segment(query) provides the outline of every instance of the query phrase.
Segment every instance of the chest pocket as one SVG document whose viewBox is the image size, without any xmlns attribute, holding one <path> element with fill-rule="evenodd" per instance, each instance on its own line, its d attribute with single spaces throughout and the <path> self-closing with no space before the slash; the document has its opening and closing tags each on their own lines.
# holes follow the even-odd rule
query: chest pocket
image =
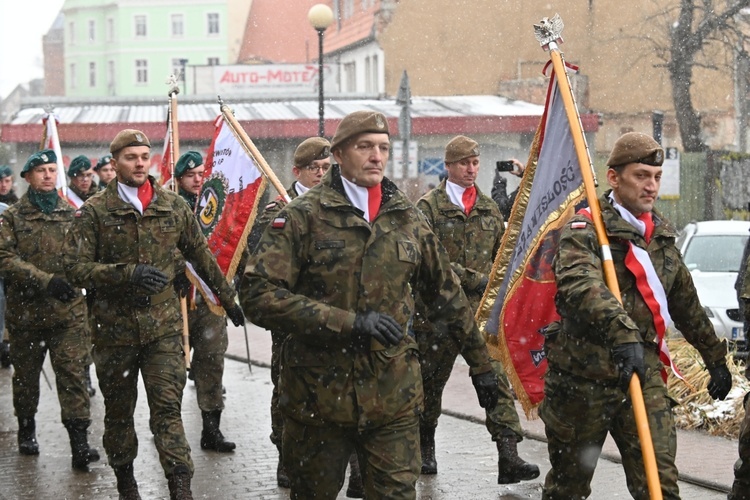
<svg viewBox="0 0 750 500">
<path fill-rule="evenodd" d="M 419 255 L 416 245 L 410 241 L 402 241 L 397 242 L 398 259 L 402 262 L 406 262 L 412 264 L 417 264 Z"/>
<path fill-rule="evenodd" d="M 345 240 L 314 240 L 314 251 L 311 257 L 312 263 L 330 266 L 338 261 L 340 261 L 346 248 L 346 244 Z"/>
<path fill-rule="evenodd" d="M 176 232 L 176 225 L 175 220 L 171 217 L 167 217 L 159 220 L 159 225 L 161 233 L 172 233 Z"/>
<path fill-rule="evenodd" d="M 496 229 L 496 222 L 494 218 L 487 216 L 482 216 L 481 219 L 481 227 L 483 231 L 495 231 Z"/>
</svg>

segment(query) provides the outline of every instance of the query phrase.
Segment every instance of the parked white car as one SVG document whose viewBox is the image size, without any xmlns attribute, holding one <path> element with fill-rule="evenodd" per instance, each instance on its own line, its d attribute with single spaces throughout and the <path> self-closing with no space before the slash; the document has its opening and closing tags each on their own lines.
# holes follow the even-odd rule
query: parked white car
<svg viewBox="0 0 750 500">
<path fill-rule="evenodd" d="M 711 321 L 718 336 L 726 338 L 741 351 L 746 351 L 745 334 L 743 327 L 743 319 L 739 312 L 735 285 L 741 262 L 744 248 L 750 234 L 750 222 L 742 221 L 713 220 L 700 222 L 691 222 L 682 229 L 676 243 L 693 278 L 700 301 Z"/>
</svg>

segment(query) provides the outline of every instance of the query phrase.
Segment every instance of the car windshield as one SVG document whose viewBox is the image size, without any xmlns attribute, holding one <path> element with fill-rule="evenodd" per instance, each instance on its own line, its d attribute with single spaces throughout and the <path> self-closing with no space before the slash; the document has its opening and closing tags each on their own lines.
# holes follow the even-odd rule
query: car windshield
<svg viewBox="0 0 750 500">
<path fill-rule="evenodd" d="M 685 251 L 684 260 L 689 270 L 699 270 L 703 272 L 738 272 L 744 249 L 748 236 L 744 235 L 695 235 L 690 241 Z"/>
</svg>

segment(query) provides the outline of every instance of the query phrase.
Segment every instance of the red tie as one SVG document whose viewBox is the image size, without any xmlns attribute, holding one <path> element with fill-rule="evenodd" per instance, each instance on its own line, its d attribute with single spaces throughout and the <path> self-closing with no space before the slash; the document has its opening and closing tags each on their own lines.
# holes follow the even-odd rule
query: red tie
<svg viewBox="0 0 750 500">
<path fill-rule="evenodd" d="M 148 180 L 138 188 L 137 193 L 138 198 L 141 202 L 143 211 L 144 212 L 150 203 L 152 199 L 153 195 L 153 188 L 150 182 Z"/>
<path fill-rule="evenodd" d="M 477 195 L 475 185 L 465 189 L 462 196 L 462 201 L 464 205 L 464 210 L 467 215 L 469 214 L 475 203 Z"/>
<path fill-rule="evenodd" d="M 371 187 L 367 187 L 368 193 L 368 198 L 369 222 L 372 222 L 376 217 L 379 211 L 382 199 L 382 195 L 381 184 L 376 185 Z"/>
<path fill-rule="evenodd" d="M 651 212 L 646 212 L 637 217 L 637 219 L 645 223 L 645 231 L 644 238 L 648 244 L 650 242 L 654 229 L 654 225 Z"/>
</svg>

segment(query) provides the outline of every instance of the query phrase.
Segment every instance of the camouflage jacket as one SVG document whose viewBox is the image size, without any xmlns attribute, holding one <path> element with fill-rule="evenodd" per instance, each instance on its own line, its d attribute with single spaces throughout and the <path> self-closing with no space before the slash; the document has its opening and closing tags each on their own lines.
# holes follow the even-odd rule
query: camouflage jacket
<svg viewBox="0 0 750 500">
<path fill-rule="evenodd" d="M 417 208 L 387 178 L 382 182 L 383 195 L 379 215 L 369 224 L 346 197 L 338 167 L 333 167 L 324 177 L 322 183 L 294 200 L 281 211 L 266 230 L 247 268 L 241 294 L 244 311 L 254 323 L 268 329 L 286 331 L 290 334 L 283 348 L 281 381 L 282 391 L 281 410 L 288 416 L 304 423 L 315 425 L 332 424 L 367 429 L 381 426 L 395 419 L 421 411 L 423 395 L 416 340 L 408 334 L 398 345 L 385 348 L 372 339 L 369 351 L 354 351 L 351 345 L 351 334 L 356 313 L 371 310 L 390 314 L 407 331 L 414 312 L 414 291 L 418 291 L 431 306 L 431 320 L 447 330 L 463 348 L 464 356 L 476 374 L 489 370 L 487 349 L 474 323 L 471 309 L 444 251 Z"/>
<path fill-rule="evenodd" d="M 553 263 L 557 287 L 556 304 L 563 321 L 550 327 L 545 347 L 550 367 L 590 379 L 613 380 L 619 376 L 611 355 L 612 348 L 620 344 L 639 341 L 645 344 L 647 370 L 661 370 L 662 365 L 658 358 L 657 339 L 652 315 L 636 286 L 634 276 L 626 267 L 624 263 L 630 241 L 647 251 L 667 296 L 669 312 L 676 327 L 700 353 L 709 368 L 725 363 L 726 344 L 718 339 L 710 322 L 700 303 L 690 274 L 674 244 L 676 233 L 673 227 L 654 210 L 653 215 L 655 227 L 651 241 L 647 243 L 634 227 L 624 220 L 609 202 L 606 193 L 599 200 L 611 248 L 613 261 L 622 297 L 622 306 L 616 299 L 605 284 L 599 247 L 592 220 L 582 215 L 576 215 L 562 230 L 559 247 Z"/>
<path fill-rule="evenodd" d="M 56 208 L 49 214 L 44 214 L 29 201 L 28 194 L 24 194 L 19 202 L 4 211 L 0 216 L 0 268 L 5 279 L 7 307 L 6 320 L 12 328 L 53 328 L 79 324 L 83 329 L 86 312 L 85 300 L 82 294 L 72 302 L 64 303 L 48 295 L 46 289 L 52 277 L 65 278 L 62 253 L 65 236 L 73 221 L 74 209 L 62 198 L 58 198 Z"/>
<path fill-rule="evenodd" d="M 171 283 L 175 275 L 175 249 L 179 250 L 194 266 L 199 274 L 218 295 L 222 304 L 231 304 L 235 298 L 235 292 L 227 283 L 208 247 L 194 215 L 185 202 L 176 194 L 160 187 L 153 178 L 148 177 L 154 188 L 154 197 L 142 216 L 132 205 L 119 198 L 116 180 L 111 181 L 105 190 L 91 198 L 77 211 L 75 220 L 66 240 L 64 261 L 67 276 L 74 284 L 95 290 L 92 309 L 97 325 L 93 335 L 93 343 L 107 345 L 143 345 L 160 338 L 181 333 L 182 325 L 179 301 Z M 158 268 L 170 278 L 170 282 L 161 293 L 151 296 L 132 284 L 130 279 L 137 264 L 147 264 Z"/>
<path fill-rule="evenodd" d="M 266 227 L 278 212 L 286 206 L 287 202 L 280 194 L 274 200 L 266 204 L 264 209 L 257 216 L 248 238 L 248 248 L 249 252 L 254 251 Z M 291 201 L 298 196 L 295 188 L 296 180 L 286 191 Z M 244 269 L 243 267 L 237 269 Z"/>
<path fill-rule="evenodd" d="M 495 202 L 484 194 L 477 188 L 477 196 L 475 205 L 467 216 L 459 206 L 451 201 L 446 191 L 446 182 L 444 179 L 439 186 L 427 193 L 417 202 L 417 206 L 424 214 L 433 231 L 447 251 L 454 271 L 458 275 L 465 292 L 472 302 L 472 307 L 476 309 L 482 294 L 475 291 L 482 281 L 487 278 L 499 249 L 504 231 L 504 221 Z"/>
</svg>

